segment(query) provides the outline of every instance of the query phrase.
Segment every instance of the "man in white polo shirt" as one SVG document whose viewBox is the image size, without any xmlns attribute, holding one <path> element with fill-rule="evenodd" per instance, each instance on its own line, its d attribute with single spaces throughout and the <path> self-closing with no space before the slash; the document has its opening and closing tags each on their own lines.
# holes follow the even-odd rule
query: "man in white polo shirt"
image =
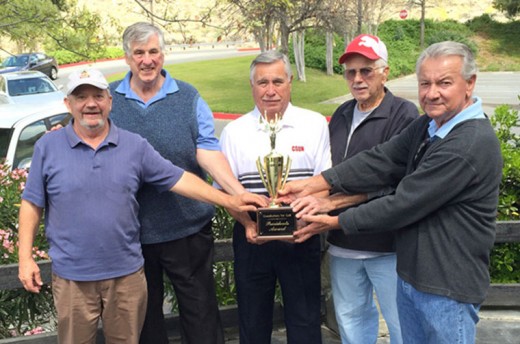
<svg viewBox="0 0 520 344">
<path fill-rule="evenodd" d="M 269 343 L 271 339 L 273 308 L 276 283 L 280 284 L 283 296 L 285 325 L 287 329 L 287 340 L 291 343 L 321 343 L 320 317 L 320 237 L 316 236 L 301 244 L 278 240 L 266 241 L 258 238 L 256 231 L 256 221 L 246 214 L 238 219 L 234 229 L 233 240 L 235 273 L 238 301 L 240 336 L 240 343 Z M 267 51 L 256 57 L 250 66 L 250 81 L 255 104 L 254 110 L 226 126 L 221 135 L 222 150 L 229 162 L 233 172 L 247 191 L 268 195 L 257 170 L 256 159 L 268 154 L 271 149 L 270 132 L 262 123 L 261 117 L 268 121 L 278 117 L 280 130 L 276 136 L 276 151 L 293 159 L 288 180 L 305 178 L 318 174 L 331 165 L 329 134 L 326 120 L 321 114 L 294 106 L 290 103 L 292 79 L 290 63 L 285 55 L 274 51 Z"/>
</svg>

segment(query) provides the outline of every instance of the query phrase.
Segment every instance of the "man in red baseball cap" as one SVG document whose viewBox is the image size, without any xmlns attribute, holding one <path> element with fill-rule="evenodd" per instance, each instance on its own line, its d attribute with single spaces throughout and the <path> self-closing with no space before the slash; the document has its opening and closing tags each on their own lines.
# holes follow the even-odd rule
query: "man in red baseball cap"
<svg viewBox="0 0 520 344">
<path fill-rule="evenodd" d="M 388 327 L 392 344 L 402 343 L 396 300 L 397 274 L 393 232 L 348 236 L 339 230 L 331 230 L 327 235 L 332 291 L 337 321 L 343 343 L 375 343 L 378 335 L 379 314 L 372 295 L 375 289 L 379 305 Z M 388 53 L 385 45 L 377 36 L 362 34 L 352 40 L 338 61 L 345 66 L 344 74 L 353 98 L 340 106 L 333 115 L 329 125 L 331 143 L 332 161 L 334 165 L 391 138 L 402 130 L 418 116 L 418 109 L 413 103 L 395 96 L 384 86 L 389 74 Z M 382 190 L 375 195 L 347 195 L 335 194 L 331 197 L 345 197 L 345 204 L 367 200 L 394 191 Z M 341 208 L 330 213 L 335 216 L 347 208 Z M 304 204 L 294 206 L 294 211 L 305 208 Z M 334 208 L 331 206 L 318 210 L 327 212 Z"/>
</svg>

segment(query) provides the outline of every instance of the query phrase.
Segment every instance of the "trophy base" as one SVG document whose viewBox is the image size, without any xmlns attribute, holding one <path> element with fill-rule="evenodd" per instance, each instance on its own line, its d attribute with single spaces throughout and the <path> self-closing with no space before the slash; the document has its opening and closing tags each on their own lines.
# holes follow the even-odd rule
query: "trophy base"
<svg viewBox="0 0 520 344">
<path fill-rule="evenodd" d="M 286 207 L 259 208 L 257 211 L 257 229 L 258 237 L 264 239 L 293 239 L 293 233 L 296 229 L 296 219 L 295 214 L 290 207 L 284 206 Z"/>
</svg>

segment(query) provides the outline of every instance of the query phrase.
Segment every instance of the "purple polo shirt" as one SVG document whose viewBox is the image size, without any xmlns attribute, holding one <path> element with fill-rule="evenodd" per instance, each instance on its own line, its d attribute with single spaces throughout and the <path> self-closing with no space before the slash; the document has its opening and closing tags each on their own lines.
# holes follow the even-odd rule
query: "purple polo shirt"
<svg viewBox="0 0 520 344">
<path fill-rule="evenodd" d="M 180 178 L 184 171 L 159 155 L 148 142 L 139 135 L 118 128 L 110 122 L 110 131 L 103 143 L 95 150 L 83 142 L 75 133 L 70 123 L 65 129 L 47 133 L 36 143 L 30 170 L 26 185 L 22 198 L 45 210 L 45 221 L 46 235 L 50 245 L 49 254 L 52 260 L 52 268 L 54 273 L 63 278 L 76 281 L 94 281 L 124 276 L 137 271 L 143 264 L 139 235 L 140 225 L 138 219 L 139 206 L 135 196 L 143 183 L 149 183 L 155 186 L 160 192 L 169 190 Z"/>
</svg>

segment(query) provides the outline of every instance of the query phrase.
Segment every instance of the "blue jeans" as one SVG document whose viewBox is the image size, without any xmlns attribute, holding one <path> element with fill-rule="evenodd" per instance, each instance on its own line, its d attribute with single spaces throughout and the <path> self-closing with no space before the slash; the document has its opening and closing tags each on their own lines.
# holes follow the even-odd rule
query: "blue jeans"
<svg viewBox="0 0 520 344">
<path fill-rule="evenodd" d="M 389 330 L 391 343 L 396 344 L 402 343 L 396 300 L 397 275 L 396 270 L 396 254 L 378 257 L 367 259 L 356 259 L 342 258 L 330 255 L 330 269 L 334 306 L 339 329 L 343 344 L 365 344 L 376 343 L 378 335 L 379 315 L 372 295 L 375 290 L 380 308 Z"/>
<path fill-rule="evenodd" d="M 405 343 L 409 343 L 426 344 L 424 343 L 436 344 L 475 343 L 476 329 L 476 325 L 479 320 L 478 313 L 480 305 L 471 304 L 459 302 L 444 296 L 421 292 L 417 290 L 411 285 L 398 277 L 397 300 L 403 338 Z"/>
</svg>

